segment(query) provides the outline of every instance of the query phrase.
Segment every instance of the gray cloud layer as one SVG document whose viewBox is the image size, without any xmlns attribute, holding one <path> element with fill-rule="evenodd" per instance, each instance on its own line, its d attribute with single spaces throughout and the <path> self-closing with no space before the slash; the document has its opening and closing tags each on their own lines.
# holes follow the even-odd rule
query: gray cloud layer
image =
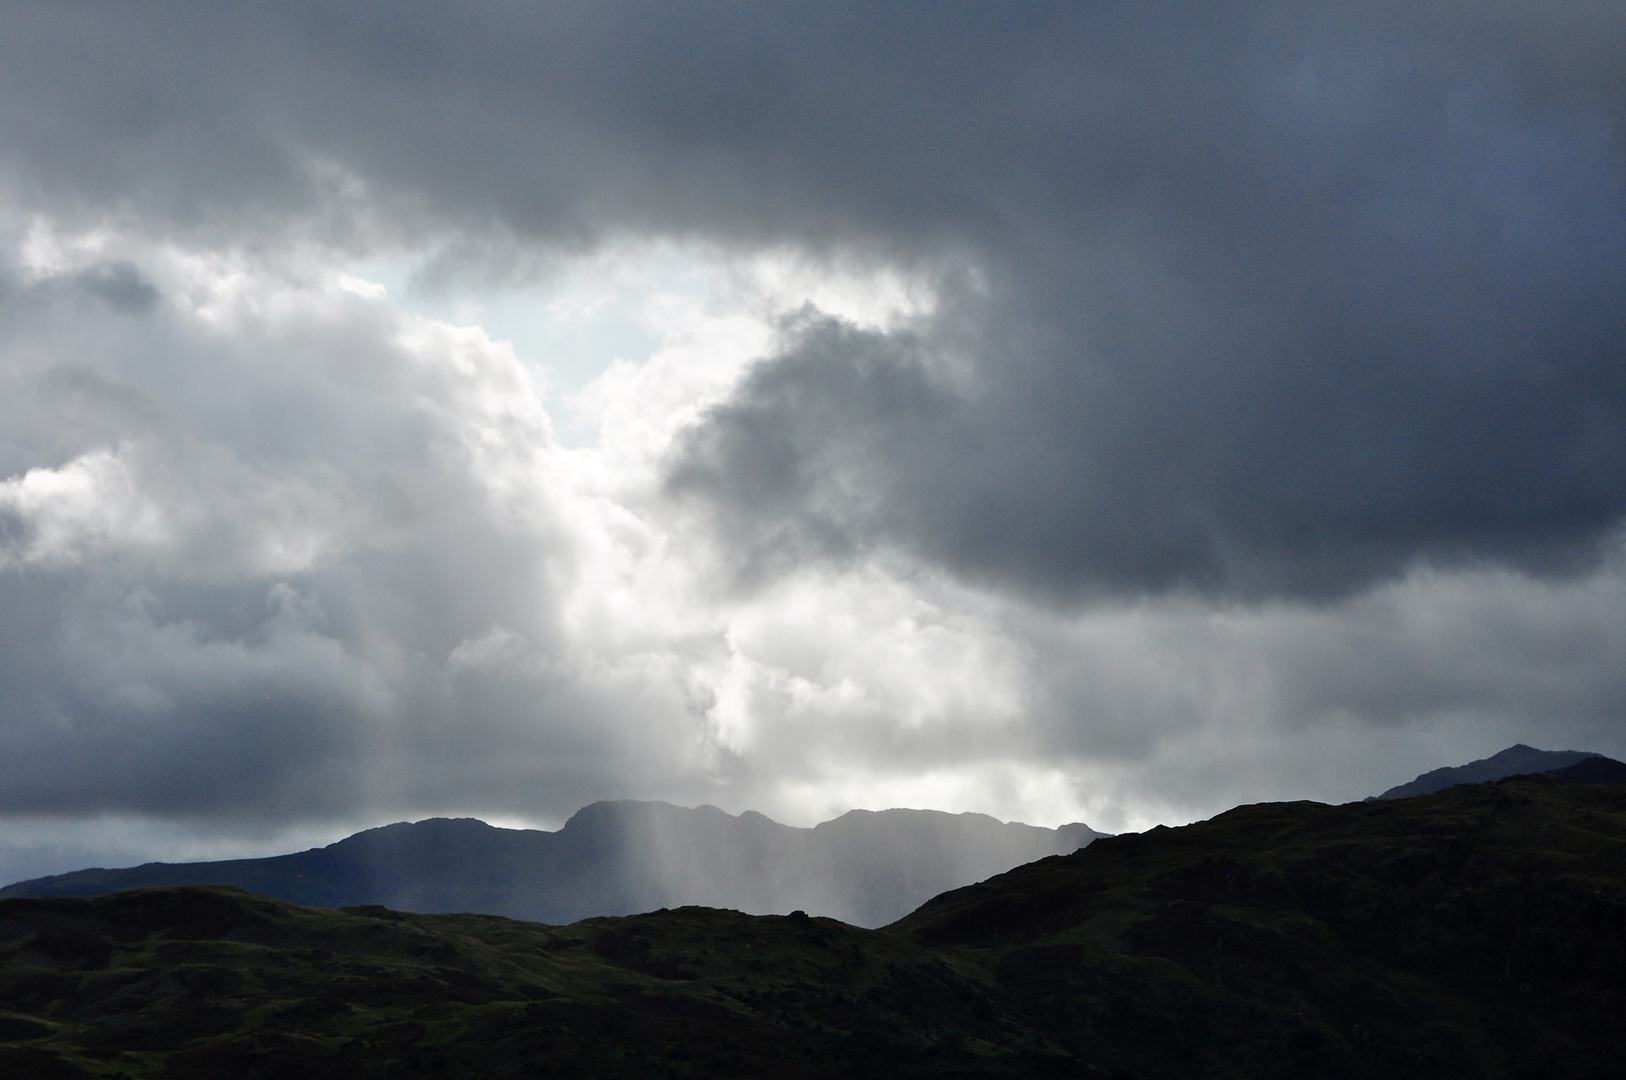
<svg viewBox="0 0 1626 1080">
<path fill-rule="evenodd" d="M 1316 760 L 1348 725 L 1397 740 L 1370 761 L 1405 761 L 1407 726 L 1467 715 L 1496 733 L 1601 744 L 1622 707 L 1618 537 L 1626 502 L 1626 16 L 1610 3 L 1458 4 L 514 4 L 6 5 L 0 44 L 0 188 L 9 248 L 26 249 L 32 220 L 65 234 L 134 237 L 45 273 L 15 252 L 0 270 L 0 742 L 0 813 L 363 815 L 378 807 L 560 814 L 598 796 L 696 797 L 725 780 L 750 796 L 827 774 L 944 769 L 969 760 L 1076 763 L 1080 784 L 1163 790 L 1181 808 L 1259 792 L 1251 767 L 1293 776 L 1269 792 L 1362 794 Z M 906 720 L 905 694 L 818 619 L 757 613 L 760 641 L 720 617 L 587 646 L 571 617 L 604 550 L 655 548 L 564 485 L 546 410 L 500 350 L 411 324 L 383 304 L 299 284 L 300 267 L 341 256 L 432 251 L 445 275 L 502 276 L 632 236 L 703 242 L 737 254 L 786 247 L 839 266 L 896 266 L 936 290 L 930 311 L 881 329 L 809 308 L 784 320 L 777 345 L 667 448 L 657 493 L 627 513 L 673 516 L 672 535 L 725 566 L 724 605 L 854 573 L 829 611 L 871 606 L 848 636 L 877 656 L 913 656 L 940 725 Z M 775 720 L 736 728 L 720 718 L 737 698 Z M 979 696 L 954 681 L 965 670 L 1000 688 Z"/>
<path fill-rule="evenodd" d="M 407 5 L 252 6 L 204 16 L 55 5 L 11 13 L 1 134 L 13 187 L 58 206 L 159 216 L 209 235 L 294 221 L 330 240 L 459 227 L 580 244 L 623 230 L 849 245 L 911 260 L 960 259 L 983 283 L 905 342 L 812 324 L 695 437 L 678 468 L 684 490 L 703 495 L 779 554 L 898 543 L 967 574 L 1048 592 L 1185 588 L 1246 594 L 1334 594 L 1398 572 L 1414 560 L 1500 559 L 1531 567 L 1584 565 L 1625 506 L 1626 192 L 1622 185 L 1622 16 L 1605 4 L 1317 5 L 1239 5 L 595 5 L 590 8 Z M 971 356 L 974 378 L 951 388 L 930 385 L 919 352 Z M 819 477 L 817 490 L 779 491 L 766 521 L 743 495 L 787 479 L 762 467 Z M 840 460 L 856 445 L 900 451 L 857 463 Z"/>
</svg>

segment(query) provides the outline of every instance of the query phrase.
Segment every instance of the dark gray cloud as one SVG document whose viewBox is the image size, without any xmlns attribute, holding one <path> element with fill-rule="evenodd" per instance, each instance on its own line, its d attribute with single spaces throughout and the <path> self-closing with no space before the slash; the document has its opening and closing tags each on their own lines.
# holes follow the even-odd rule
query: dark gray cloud
<svg viewBox="0 0 1626 1080">
<path fill-rule="evenodd" d="M 1063 113 L 1066 123 L 980 169 L 1005 229 L 974 242 L 989 284 L 984 298 L 953 297 L 952 317 L 890 337 L 809 321 L 696 431 L 674 467 L 674 487 L 716 502 L 730 535 L 752 538 L 751 564 L 779 553 L 899 544 L 970 575 L 1061 598 L 1082 592 L 1164 590 L 1328 596 L 1401 573 L 1419 560 L 1453 565 L 1485 559 L 1546 571 L 1590 566 L 1626 507 L 1626 214 L 1617 71 L 1571 81 L 1561 99 L 1539 74 L 1519 68 L 1519 39 L 1446 40 L 1444 23 L 1386 40 L 1372 25 L 1334 17 L 1245 27 L 1193 18 L 1174 28 L 1120 23 L 1115 62 L 1079 78 L 1095 91 Z M 976 358 L 971 385 L 934 388 L 920 357 L 933 351 Z"/>
<path fill-rule="evenodd" d="M 776 496 L 768 519 L 747 531 L 805 551 L 900 544 L 968 574 L 1055 594 L 1187 587 L 1244 594 L 1335 594 L 1399 572 L 1416 560 L 1494 559 L 1537 568 L 1583 566 L 1626 507 L 1626 200 L 1620 143 L 1626 107 L 1622 16 L 1600 4 L 1279 5 L 598 5 L 570 8 L 499 5 L 253 5 L 183 18 L 165 10 L 23 5 L 9 14 L 0 141 L 12 190 L 63 212 L 124 213 L 252 243 L 291 226 L 341 245 L 440 235 L 476 249 L 527 236 L 570 246 L 629 231 L 855 249 L 925 267 L 946 259 L 975 269 L 985 288 L 902 343 L 808 329 L 699 432 L 678 470 L 684 490 L 711 498 L 732 522 L 753 511 L 732 494 L 769 484 L 763 465 L 814 476 L 854 445 L 886 445 L 892 453 L 825 479 L 811 504 Z M 952 351 L 974 361 L 970 384 L 894 398 L 918 351 Z"/>
</svg>

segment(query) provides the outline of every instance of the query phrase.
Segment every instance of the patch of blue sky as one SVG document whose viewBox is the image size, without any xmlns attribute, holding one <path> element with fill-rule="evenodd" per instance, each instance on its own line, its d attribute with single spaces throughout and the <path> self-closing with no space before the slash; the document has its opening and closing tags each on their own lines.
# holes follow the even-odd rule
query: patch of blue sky
<svg viewBox="0 0 1626 1080">
<path fill-rule="evenodd" d="M 602 252 L 567 262 L 544 273 L 493 280 L 491 275 L 459 275 L 434 272 L 431 260 L 409 257 L 374 259 L 346 267 L 349 274 L 384 287 L 391 302 L 408 313 L 457 325 L 481 327 L 490 338 L 510 344 L 519 358 L 542 375 L 552 401 L 557 435 L 567 445 L 580 445 L 594 441 L 597 433 L 562 405 L 618 361 L 641 365 L 668 340 L 666 320 L 674 308 L 713 308 L 726 271 L 714 262 L 685 251 L 660 248 Z"/>
</svg>

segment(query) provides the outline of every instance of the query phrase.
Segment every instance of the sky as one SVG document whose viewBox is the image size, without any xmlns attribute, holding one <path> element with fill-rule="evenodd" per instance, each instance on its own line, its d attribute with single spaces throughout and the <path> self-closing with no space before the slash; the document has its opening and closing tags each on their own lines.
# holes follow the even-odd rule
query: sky
<svg viewBox="0 0 1626 1080">
<path fill-rule="evenodd" d="M 1187 822 L 1247 801 L 1355 799 L 1514 744 L 1626 753 L 1626 8 L 1602 0 L 1244 3 L 249 3 L 191 6 L 4 2 L 0 40 L 0 879 L 99 865 L 288 851 L 389 821 L 446 815 L 549 828 L 599 798 L 665 799 L 809 825 L 853 808 L 922 807 L 1116 831 Z"/>
</svg>

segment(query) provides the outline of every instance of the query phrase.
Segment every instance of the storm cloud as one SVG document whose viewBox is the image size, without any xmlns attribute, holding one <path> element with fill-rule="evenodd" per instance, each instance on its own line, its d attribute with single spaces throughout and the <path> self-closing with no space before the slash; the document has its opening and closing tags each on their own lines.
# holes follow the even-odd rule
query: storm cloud
<svg viewBox="0 0 1626 1080">
<path fill-rule="evenodd" d="M 678 465 L 685 486 L 736 517 L 764 459 L 825 476 L 816 504 L 779 503 L 765 533 L 802 548 L 899 543 L 968 575 L 1060 593 L 1181 588 L 1240 594 L 1335 595 L 1399 573 L 1415 561 L 1500 560 L 1534 568 L 1586 565 L 1620 517 L 1626 486 L 1622 423 L 1623 233 L 1621 17 L 1603 5 L 1094 5 L 682 6 L 606 4 L 574 9 L 479 6 L 455 16 L 432 5 L 246 7 L 174 23 L 159 9 L 113 13 L 68 5 L 12 13 L 4 153 L 14 189 L 79 214 L 117 210 L 237 240 L 293 222 L 325 241 L 358 244 L 431 232 L 468 256 L 533 239 L 582 247 L 620 233 L 699 234 L 734 244 L 836 245 L 965 278 L 952 306 L 902 340 L 808 328 L 693 438 Z M 919 373 L 918 351 L 965 358 L 971 373 L 962 384 L 890 398 Z M 829 448 L 907 441 L 909 453 L 832 475 Z M 751 439 L 756 429 L 776 432 L 771 454 Z"/>
<path fill-rule="evenodd" d="M 309 824 L 456 811 L 552 823 L 593 798 L 657 797 L 808 818 L 856 805 L 921 804 L 1121 827 L 1265 796 L 1357 797 L 1403 780 L 1416 753 L 1480 755 L 1513 740 L 1620 752 L 1626 441 L 1626 13 L 1577 3 L 1313 4 L 243 4 L 182 13 L 160 5 L 6 4 L 0 72 L 0 814 Z M 550 290 L 661 251 L 705 269 L 707 298 L 651 301 L 652 355 L 623 357 L 572 397 L 478 321 L 427 317 L 365 276 L 370 263 L 406 264 L 425 291 Z M 557 434 L 570 413 L 596 433 L 584 448 Z"/>
</svg>

